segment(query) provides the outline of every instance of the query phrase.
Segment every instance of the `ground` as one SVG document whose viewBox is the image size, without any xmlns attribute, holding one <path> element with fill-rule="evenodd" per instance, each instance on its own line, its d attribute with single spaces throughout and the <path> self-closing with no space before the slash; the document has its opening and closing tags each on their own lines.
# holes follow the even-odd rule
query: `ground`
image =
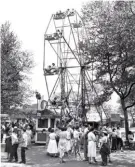
<svg viewBox="0 0 135 167">
<path fill-rule="evenodd" d="M 100 167 L 101 161 L 100 155 L 98 153 L 97 158 L 98 164 L 96 165 L 89 165 L 88 162 L 83 161 L 79 160 L 79 156 L 77 159 L 73 156 L 71 156 L 68 158 L 66 158 L 66 163 L 62 164 L 59 163 L 59 159 L 57 158 L 52 158 L 47 156 L 46 153 L 46 148 L 43 146 L 32 146 L 32 148 L 28 150 L 27 151 L 26 156 L 27 154 L 27 164 L 25 165 L 17 163 L 7 163 L 6 161 L 5 153 L 2 152 L 1 155 L 1 167 L 60 167 L 89 167 L 89 166 L 93 167 L 97 166 Z M 127 150 L 123 152 L 121 152 L 119 151 L 115 153 L 112 153 L 111 155 L 113 163 L 112 164 L 108 164 L 109 167 L 135 167 L 135 151 L 131 151 Z M 19 161 L 20 159 L 20 149 L 18 149 L 19 157 Z"/>
</svg>

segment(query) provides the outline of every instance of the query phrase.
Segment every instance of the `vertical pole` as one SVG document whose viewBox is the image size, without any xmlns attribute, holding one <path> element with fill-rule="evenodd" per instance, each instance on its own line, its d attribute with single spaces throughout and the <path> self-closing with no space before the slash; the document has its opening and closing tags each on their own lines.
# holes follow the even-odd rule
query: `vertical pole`
<svg viewBox="0 0 135 167">
<path fill-rule="evenodd" d="M 38 111 L 38 98 L 37 100 L 37 113 Z"/>
<path fill-rule="evenodd" d="M 62 104 L 61 109 L 61 120 L 64 113 L 64 106 L 65 108 L 63 101 L 64 103 L 65 97 L 65 68 L 62 67 L 62 63 L 60 64 L 61 68 L 61 100 Z"/>
<path fill-rule="evenodd" d="M 81 85 L 82 99 L 82 107 L 81 116 L 84 120 L 86 118 L 85 107 L 85 70 L 83 65 L 81 68 Z"/>
</svg>

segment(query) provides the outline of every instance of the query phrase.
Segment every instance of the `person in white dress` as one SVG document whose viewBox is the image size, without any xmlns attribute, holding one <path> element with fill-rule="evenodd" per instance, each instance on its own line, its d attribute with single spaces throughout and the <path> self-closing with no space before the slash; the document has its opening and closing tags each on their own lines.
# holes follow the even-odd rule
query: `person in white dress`
<svg viewBox="0 0 135 167">
<path fill-rule="evenodd" d="M 96 137 L 94 133 L 92 132 L 94 132 L 94 128 L 91 128 L 89 133 L 88 134 L 88 154 L 89 162 L 91 165 L 92 161 L 95 162 L 96 152 L 96 146 L 95 141 L 96 143 Z"/>
<path fill-rule="evenodd" d="M 55 134 L 53 129 L 51 129 L 50 132 L 49 137 L 49 141 L 47 149 L 47 153 L 52 156 L 57 156 L 58 152 L 58 149 L 56 139 L 56 134 Z"/>
<path fill-rule="evenodd" d="M 73 135 L 74 141 L 74 149 L 75 156 L 76 158 L 77 154 L 80 154 L 80 136 L 79 127 L 75 127 Z"/>
<path fill-rule="evenodd" d="M 26 131 L 27 135 L 28 143 L 27 142 L 29 148 L 31 145 L 32 133 L 32 129 L 31 131 L 30 126 L 28 126 Z"/>
<path fill-rule="evenodd" d="M 71 131 L 69 126 L 67 129 L 67 152 L 68 154 L 71 150 Z"/>
<path fill-rule="evenodd" d="M 65 153 L 66 151 L 67 153 L 67 145 L 66 147 L 67 143 L 67 135 L 66 128 L 61 128 L 61 132 L 59 134 L 59 138 L 58 151 L 59 151 L 60 163 L 64 163 L 66 161 L 63 160 Z"/>
</svg>

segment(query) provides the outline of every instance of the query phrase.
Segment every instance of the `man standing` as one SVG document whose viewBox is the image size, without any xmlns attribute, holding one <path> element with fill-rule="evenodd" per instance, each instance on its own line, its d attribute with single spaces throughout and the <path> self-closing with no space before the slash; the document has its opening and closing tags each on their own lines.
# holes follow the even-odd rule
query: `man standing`
<svg viewBox="0 0 135 167">
<path fill-rule="evenodd" d="M 89 130 L 88 129 L 88 125 L 87 124 L 83 125 L 85 126 L 84 131 L 84 135 L 83 133 L 84 139 L 84 145 L 83 143 L 84 147 L 84 157 L 85 159 L 83 160 L 87 161 L 88 159 L 87 153 L 88 145 L 88 140 L 87 142 L 88 137 L 87 137 Z"/>
<path fill-rule="evenodd" d="M 22 139 L 21 144 L 21 162 L 19 163 L 24 163 L 25 164 L 26 163 L 25 152 L 27 148 L 27 144 L 28 140 L 27 142 L 28 138 L 27 140 L 27 134 L 25 129 L 23 129 Z"/>
<path fill-rule="evenodd" d="M 121 137 L 120 128 L 121 127 L 117 127 L 117 132 L 116 130 L 117 134 L 117 149 L 120 149 L 123 153 L 123 141 Z"/>
<path fill-rule="evenodd" d="M 75 157 L 77 157 L 77 154 L 80 155 L 80 145 L 79 147 L 80 142 L 80 138 L 79 127 L 75 127 L 73 134 L 74 140 L 74 145 Z"/>
</svg>

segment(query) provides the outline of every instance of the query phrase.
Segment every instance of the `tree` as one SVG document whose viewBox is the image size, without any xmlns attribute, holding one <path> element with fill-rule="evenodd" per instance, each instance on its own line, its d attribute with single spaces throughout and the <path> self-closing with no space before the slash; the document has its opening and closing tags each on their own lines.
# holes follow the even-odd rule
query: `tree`
<svg viewBox="0 0 135 167">
<path fill-rule="evenodd" d="M 135 94 L 133 93 L 135 89 L 135 3 L 131 1 L 116 1 L 112 2 L 106 1 L 105 2 L 101 1 L 94 1 L 96 2 L 91 2 L 84 5 L 82 11 L 83 15 L 83 19 L 89 39 L 89 46 L 87 49 L 89 53 L 89 57 L 92 58 L 93 62 L 96 63 L 95 73 L 96 77 L 96 82 L 101 83 L 106 90 L 112 90 L 117 93 L 120 98 L 120 100 L 125 120 L 126 138 L 129 130 L 128 119 L 128 113 L 127 109 L 135 105 Z"/>
<path fill-rule="evenodd" d="M 29 87 L 27 83 L 29 78 L 27 74 L 29 74 L 30 70 L 33 66 L 33 63 L 32 54 L 26 51 L 22 51 L 21 49 L 21 45 L 17 38 L 17 37 L 10 29 L 10 24 L 7 22 L 1 26 L 0 34 L 1 40 L 1 100 L 2 112 L 7 112 L 9 111 L 11 107 L 19 106 L 22 105 L 27 102 L 29 98 L 32 94 L 32 92 Z"/>
</svg>

